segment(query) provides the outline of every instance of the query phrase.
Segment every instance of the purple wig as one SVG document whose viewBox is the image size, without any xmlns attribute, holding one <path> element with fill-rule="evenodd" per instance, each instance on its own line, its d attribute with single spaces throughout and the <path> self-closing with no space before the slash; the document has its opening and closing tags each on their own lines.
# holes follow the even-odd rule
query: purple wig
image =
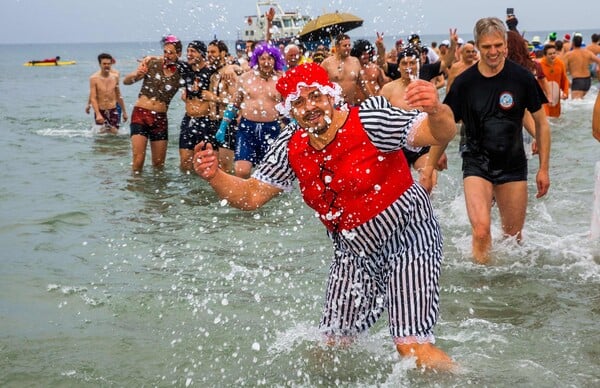
<svg viewBox="0 0 600 388">
<path fill-rule="evenodd" d="M 258 43 L 255 48 L 250 59 L 249 64 L 250 68 L 255 68 L 258 64 L 258 59 L 262 54 L 267 53 L 274 58 L 274 68 L 277 72 L 283 70 L 285 61 L 280 51 L 277 47 L 267 43 Z"/>
</svg>

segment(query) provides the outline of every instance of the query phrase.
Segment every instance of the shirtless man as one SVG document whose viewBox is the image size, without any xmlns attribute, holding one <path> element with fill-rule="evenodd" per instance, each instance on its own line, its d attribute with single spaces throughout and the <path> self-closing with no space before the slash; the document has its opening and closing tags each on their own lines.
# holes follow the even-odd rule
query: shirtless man
<svg viewBox="0 0 600 388">
<path fill-rule="evenodd" d="M 193 171 L 192 159 L 195 145 L 202 141 L 212 142 L 214 149 L 218 148 L 215 138 L 215 134 L 218 123 L 209 118 L 210 104 L 203 94 L 207 94 L 210 86 L 210 80 L 215 70 L 209 66 L 206 60 L 207 46 L 201 41 L 196 40 L 189 43 L 187 49 L 187 63 L 180 66 L 181 77 L 185 84 L 185 88 L 182 94 L 182 98 L 185 103 L 186 113 L 181 123 L 179 144 L 180 166 L 183 171 Z"/>
<path fill-rule="evenodd" d="M 592 52 L 595 56 L 600 56 L 600 35 L 595 33 L 594 32 L 591 36 L 591 43 L 585 47 L 587 49 Z M 598 65 L 594 63 L 591 67 L 592 72 L 595 77 L 600 80 L 600 71 L 598 71 Z"/>
<path fill-rule="evenodd" d="M 215 71 L 211 77 L 209 90 L 204 93 L 204 99 L 210 101 L 210 118 L 217 122 L 217 127 L 222 121 L 224 112 L 226 111 L 228 104 L 232 103 L 236 88 L 237 79 L 244 71 L 242 66 L 230 65 L 226 65 L 225 59 L 221 50 L 222 44 L 215 40 L 208 44 L 208 60 L 211 66 Z M 220 168 L 229 173 L 233 173 L 234 169 L 234 152 L 236 144 L 235 139 L 235 131 L 237 124 L 234 118 L 227 126 L 222 141 L 217 139 L 219 142 L 219 150 L 218 155 L 220 164 Z"/>
<path fill-rule="evenodd" d="M 351 51 L 351 55 L 359 60 L 361 66 L 360 77 L 364 86 L 357 91 L 357 100 L 359 103 L 365 100 L 369 96 L 379 95 L 381 88 L 390 80 L 385 75 L 382 68 L 373 62 L 375 50 L 372 44 L 366 40 L 360 39 L 355 42 Z M 367 94 L 364 91 L 366 88 Z"/>
<path fill-rule="evenodd" d="M 392 105 L 407 110 L 414 109 L 407 104 L 406 99 L 406 90 L 409 84 L 417 77 L 419 59 L 420 53 L 414 48 L 409 46 L 398 53 L 398 69 L 400 73 L 400 78 L 384 85 L 380 92 L 381 96 L 387 98 Z M 429 182 L 421 179 L 423 169 L 427 164 L 429 158 L 428 153 L 431 148 L 427 146 L 415 149 L 404 147 L 403 151 L 409 165 L 419 172 L 419 183 L 430 193 L 437 180 L 437 176 L 435 172 L 429 178 Z M 445 158 L 439 166 L 439 169 L 445 169 Z"/>
<path fill-rule="evenodd" d="M 283 58 L 278 48 L 265 42 L 256 46 L 250 61 L 251 70 L 241 75 L 238 80 L 233 104 L 228 106 L 228 110 L 233 109 L 238 109 L 241 117 L 236 136 L 236 143 L 234 167 L 236 176 L 244 178 L 250 177 L 253 166 L 258 164 L 264 156 L 269 146 L 280 133 L 279 113 L 275 107 L 282 99 L 276 88 L 277 81 L 281 77 L 284 63 Z M 228 115 L 226 111 L 223 115 Z"/>
<path fill-rule="evenodd" d="M 101 133 L 108 133 L 117 134 L 119 127 L 119 120 L 121 115 L 124 123 L 128 118 L 126 111 L 125 106 L 119 87 L 119 77 L 112 72 L 113 57 L 105 52 L 98 55 L 98 62 L 101 70 L 93 74 L 90 78 L 90 91 L 89 102 L 94 111 L 95 119 L 95 123 L 102 126 Z M 121 109 L 121 114 L 119 114 L 117 104 Z"/>
<path fill-rule="evenodd" d="M 454 80 L 458 75 L 471 66 L 476 62 L 477 58 L 477 51 L 472 43 L 466 42 L 460 49 L 460 61 L 454 62 L 448 71 L 448 75 L 446 83 L 446 94 L 449 90 Z"/>
<path fill-rule="evenodd" d="M 177 69 L 177 63 L 182 51 L 182 44 L 174 35 L 169 35 L 163 39 L 163 56 L 158 58 L 147 58 L 141 62 L 137 69 L 125 77 L 123 81 L 125 85 L 130 85 L 138 81 L 144 80 L 132 114 L 130 127 L 132 147 L 132 170 L 136 173 L 141 172 L 144 165 L 148 140 L 150 140 L 152 159 L 152 166 L 161 168 L 165 163 L 168 141 L 168 127 L 167 112 L 170 102 L 180 87 L 180 75 Z"/>
<path fill-rule="evenodd" d="M 351 49 L 352 47 L 350 37 L 344 33 L 337 36 L 335 46 L 335 54 L 328 57 L 320 64 L 327 72 L 331 81 L 339 84 L 342 89 L 344 101 L 351 106 L 355 106 L 360 102 L 359 99 L 358 91 L 362 89 L 367 97 L 370 97 L 369 92 L 364 87 L 361 77 L 361 64 L 357 58 L 350 56 Z"/>
<path fill-rule="evenodd" d="M 591 85 L 591 77 L 590 66 L 592 63 L 596 63 L 600 64 L 600 58 L 593 54 L 593 52 L 582 47 L 582 36 L 578 34 L 573 37 L 572 42 L 573 47 L 571 51 L 567 52 L 564 57 L 565 66 L 572 79 L 571 88 L 572 92 L 571 99 L 582 99 L 590 89 Z"/>
</svg>

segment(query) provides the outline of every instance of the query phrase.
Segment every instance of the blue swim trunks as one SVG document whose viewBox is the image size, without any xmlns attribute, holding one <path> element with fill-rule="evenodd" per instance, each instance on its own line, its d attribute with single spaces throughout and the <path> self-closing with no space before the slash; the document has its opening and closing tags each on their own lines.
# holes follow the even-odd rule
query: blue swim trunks
<svg viewBox="0 0 600 388">
<path fill-rule="evenodd" d="M 279 121 L 265 122 L 256 122 L 241 118 L 236 135 L 235 161 L 241 160 L 248 161 L 255 165 L 259 164 L 269 147 L 279 135 L 281 127 Z"/>
</svg>

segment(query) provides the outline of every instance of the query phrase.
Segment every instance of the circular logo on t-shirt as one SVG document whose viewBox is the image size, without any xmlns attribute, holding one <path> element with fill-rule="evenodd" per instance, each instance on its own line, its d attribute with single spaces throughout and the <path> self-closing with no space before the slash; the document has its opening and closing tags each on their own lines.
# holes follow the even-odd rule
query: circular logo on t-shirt
<svg viewBox="0 0 600 388">
<path fill-rule="evenodd" d="M 499 99 L 499 104 L 502 109 L 506 110 L 511 109 L 514 105 L 514 100 L 513 95 L 509 92 L 502 92 Z"/>
</svg>

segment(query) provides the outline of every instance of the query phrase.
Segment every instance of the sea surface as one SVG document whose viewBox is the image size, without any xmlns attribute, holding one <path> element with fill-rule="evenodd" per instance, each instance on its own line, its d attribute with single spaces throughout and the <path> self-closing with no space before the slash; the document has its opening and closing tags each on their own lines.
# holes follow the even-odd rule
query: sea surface
<svg viewBox="0 0 600 388">
<path fill-rule="evenodd" d="M 457 139 L 448 147 L 449 169 L 441 173 L 432 198 L 445 238 L 441 286 L 441 313 L 436 330 L 437 344 L 461 364 L 461 373 L 450 375 L 417 370 L 412 360 L 399 360 L 388 332 L 385 318 L 349 349 L 324 349 L 317 330 L 332 249 L 323 228 L 296 192 L 277 198 L 258 211 L 244 212 L 231 208 L 217 199 L 204 180 L 178 170 L 178 129 L 184 106 L 177 95 L 169 112 L 170 141 L 165 169 L 156 171 L 147 164 L 142 175 L 132 175 L 128 125 L 119 136 L 92 135 L 92 117 L 84 112 L 89 90 L 88 76 L 97 70 L 97 53 L 112 52 L 123 75 L 134 70 L 143 55 L 160 53 L 158 42 L 134 43 L 16 45 L 0 45 L 0 129 L 2 136 L 0 184 L 0 387 L 231 387 L 235 386 L 352 387 L 600 387 L 600 241 L 589 238 L 596 162 L 600 160 L 600 144 L 591 137 L 592 104 L 599 87 L 596 81 L 584 101 L 563 101 L 563 116 L 552 120 L 551 190 L 545 198 L 535 199 L 536 158 L 530 162 L 529 201 L 523 244 L 502 240 L 497 209 L 493 209 L 494 262 L 488 266 L 474 265 L 470 258 L 470 228 L 464 204 Z M 35 68 L 21 66 L 26 61 L 56 56 L 78 62 L 74 66 Z M 121 86 L 129 112 L 141 85 Z M 425 42 L 443 37 L 424 37 Z"/>
</svg>

